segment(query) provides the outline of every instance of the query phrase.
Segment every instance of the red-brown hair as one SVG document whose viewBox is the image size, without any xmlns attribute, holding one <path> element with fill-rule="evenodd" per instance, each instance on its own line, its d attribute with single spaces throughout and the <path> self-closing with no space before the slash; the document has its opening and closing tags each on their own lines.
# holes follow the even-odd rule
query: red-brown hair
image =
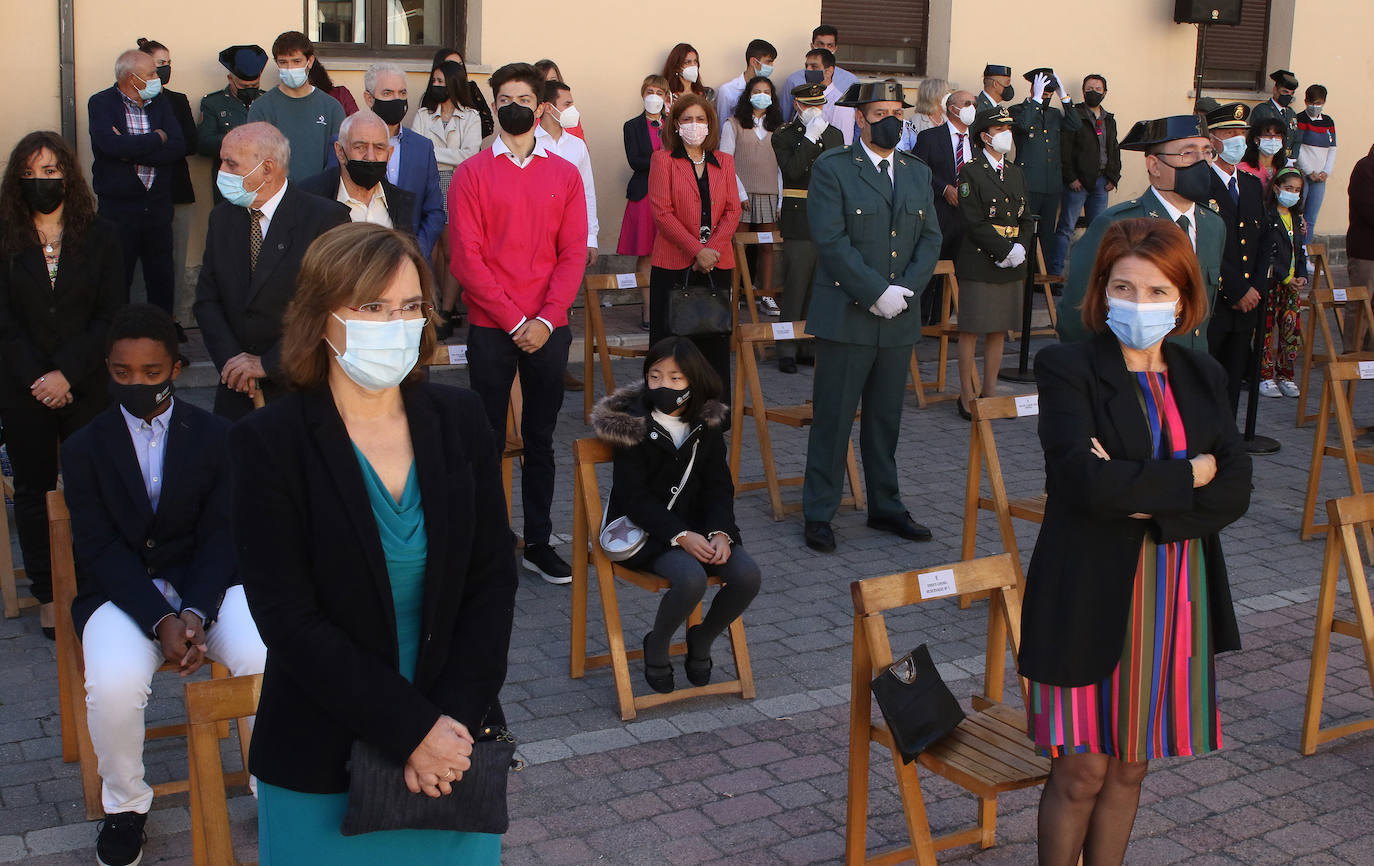
<svg viewBox="0 0 1374 866">
<path fill-rule="evenodd" d="M 720 125 L 718 116 L 712 103 L 704 97 L 696 94 L 685 94 L 677 99 L 669 110 L 667 119 L 659 133 L 664 149 L 670 153 L 682 144 L 677 132 L 677 127 L 683 113 L 690 107 L 699 106 L 705 111 L 708 127 L 708 134 L 702 145 L 705 152 L 715 151 L 720 145 Z"/>
<path fill-rule="evenodd" d="M 675 94 L 682 93 L 689 89 L 694 93 L 700 95 L 705 92 L 699 74 L 697 81 L 689 84 L 681 77 L 680 72 L 688 53 L 696 53 L 698 57 L 698 69 L 700 73 L 700 55 L 694 47 L 687 43 L 677 43 L 670 52 L 665 62 L 663 75 L 669 83 L 669 92 Z"/>
<path fill-rule="evenodd" d="M 1181 228 L 1168 219 L 1152 218 L 1135 218 L 1112 223 L 1104 234 L 1099 245 L 1081 308 L 1082 322 L 1091 331 L 1099 333 L 1108 331 L 1106 322 L 1107 308 L 1106 289 L 1112 270 L 1118 261 L 1127 257 L 1135 257 L 1151 262 L 1179 289 L 1182 308 L 1178 323 L 1171 334 L 1187 333 L 1197 328 L 1208 315 L 1207 297 L 1197 258 L 1188 237 Z"/>
</svg>

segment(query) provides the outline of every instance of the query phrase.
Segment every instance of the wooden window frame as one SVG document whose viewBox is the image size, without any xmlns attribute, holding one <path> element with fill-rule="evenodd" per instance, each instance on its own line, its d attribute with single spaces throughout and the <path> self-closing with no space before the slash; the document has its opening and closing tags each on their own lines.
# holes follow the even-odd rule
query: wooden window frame
<svg viewBox="0 0 1374 866">
<path fill-rule="evenodd" d="M 350 43 L 314 41 L 316 51 L 332 58 L 353 58 L 383 60 L 431 60 L 436 50 L 441 47 L 451 47 L 463 53 L 466 60 L 467 0 L 441 0 L 441 12 L 440 31 L 444 41 L 435 44 L 398 46 L 386 44 L 385 25 L 387 0 L 365 0 L 366 42 Z M 308 19 L 310 2 L 303 0 L 303 19 L 308 37 L 311 25 Z"/>
</svg>

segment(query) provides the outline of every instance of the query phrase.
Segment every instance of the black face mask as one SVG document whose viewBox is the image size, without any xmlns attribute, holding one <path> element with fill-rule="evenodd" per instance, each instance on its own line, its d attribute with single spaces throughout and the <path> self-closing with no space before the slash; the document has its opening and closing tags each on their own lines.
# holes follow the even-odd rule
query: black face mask
<svg viewBox="0 0 1374 866">
<path fill-rule="evenodd" d="M 260 88 L 253 86 L 244 86 L 237 89 L 236 98 L 246 106 L 248 106 L 260 96 L 262 92 Z"/>
<path fill-rule="evenodd" d="M 141 418 L 147 418 L 164 402 L 171 397 L 175 389 L 174 383 L 170 378 L 165 382 L 153 384 L 122 384 L 110 379 L 108 387 L 109 396 L 132 415 Z"/>
<path fill-rule="evenodd" d="M 171 76 L 172 69 L 170 64 L 167 65 L 156 67 L 155 71 L 163 86 L 169 83 Z"/>
<path fill-rule="evenodd" d="M 1014 98 L 1015 92 L 1014 87 L 1008 84 L 1001 92 L 1001 102 L 1009 102 Z"/>
<path fill-rule="evenodd" d="M 408 109 L 408 101 L 404 99 L 392 99 L 390 100 L 374 100 L 372 110 L 390 126 L 398 125 L 404 118 Z"/>
<path fill-rule="evenodd" d="M 805 83 L 812 84 L 822 83 L 824 79 L 824 71 L 808 69 L 804 71 L 804 77 Z"/>
<path fill-rule="evenodd" d="M 358 186 L 364 189 L 370 189 L 376 186 L 385 176 L 387 165 L 387 161 L 371 161 L 351 159 L 346 162 L 346 169 L 351 180 Z"/>
<path fill-rule="evenodd" d="M 1094 91 L 1087 91 L 1084 95 L 1084 101 L 1089 107 L 1094 108 L 1098 107 L 1103 101 L 1105 97 L 1105 93 Z"/>
<path fill-rule="evenodd" d="M 502 129 L 512 135 L 520 136 L 526 133 L 535 125 L 535 118 L 533 110 L 529 107 L 512 102 L 500 107 L 497 112 L 497 119 Z"/>
<path fill-rule="evenodd" d="M 38 213 L 49 214 L 55 211 L 63 202 L 65 195 L 65 184 L 63 178 L 20 178 L 19 185 L 21 195 L 30 208 Z"/>
<path fill-rule="evenodd" d="M 645 393 L 648 404 L 654 409 L 666 414 L 670 414 L 683 406 L 690 398 L 691 392 L 690 388 L 681 390 L 664 387 L 650 388 L 646 389 Z"/>
<path fill-rule="evenodd" d="M 1289 106 L 1295 96 L 1292 94 L 1282 94 L 1275 97 L 1275 102 L 1279 105 L 1285 107 Z"/>
<path fill-rule="evenodd" d="M 1207 160 L 1200 160 L 1190 166 L 1174 169 L 1175 175 L 1173 192 L 1196 203 L 1205 203 L 1210 197 L 1212 171 Z"/>
<path fill-rule="evenodd" d="M 428 89 L 428 98 L 435 103 L 441 103 L 449 99 L 448 89 L 447 85 L 431 85 Z"/>
<path fill-rule="evenodd" d="M 890 115 L 880 120 L 869 124 L 871 142 L 873 146 L 883 149 L 895 148 L 900 140 L 902 131 L 902 119 L 895 115 Z"/>
</svg>

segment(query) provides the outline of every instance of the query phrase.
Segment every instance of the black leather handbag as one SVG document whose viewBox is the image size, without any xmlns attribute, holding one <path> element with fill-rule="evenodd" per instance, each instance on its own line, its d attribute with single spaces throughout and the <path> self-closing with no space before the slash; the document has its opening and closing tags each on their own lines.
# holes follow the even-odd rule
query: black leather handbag
<svg viewBox="0 0 1374 866">
<path fill-rule="evenodd" d="M 936 670 L 926 644 L 922 644 L 889 666 L 871 681 L 871 688 L 897 747 L 906 763 L 914 761 L 921 752 L 956 728 L 966 715 Z"/>
<path fill-rule="evenodd" d="M 730 335 L 733 328 L 732 294 L 729 287 L 718 289 L 714 284 L 714 271 L 705 273 L 706 285 L 692 285 L 694 274 L 698 273 L 690 267 L 684 271 L 682 279 L 670 291 L 668 298 L 668 330 L 671 335 L 693 337 Z"/>
</svg>

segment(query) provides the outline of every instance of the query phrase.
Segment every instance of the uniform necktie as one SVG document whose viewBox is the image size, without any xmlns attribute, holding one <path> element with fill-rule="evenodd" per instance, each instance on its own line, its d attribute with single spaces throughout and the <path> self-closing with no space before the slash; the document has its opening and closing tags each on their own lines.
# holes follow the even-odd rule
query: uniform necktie
<svg viewBox="0 0 1374 866">
<path fill-rule="evenodd" d="M 261 248 L 263 238 L 261 228 L 262 211 L 258 209 L 250 209 L 250 273 L 255 269 Z"/>
<path fill-rule="evenodd" d="M 966 137 L 966 133 L 957 133 L 958 139 L 958 143 L 955 152 L 955 164 L 956 178 L 964 164 L 964 150 Z"/>
<path fill-rule="evenodd" d="M 1237 179 L 1234 174 L 1233 174 L 1228 183 L 1228 190 L 1233 201 L 1233 203 L 1238 203 L 1239 195 Z"/>
<path fill-rule="evenodd" d="M 1189 239 L 1190 243 L 1194 246 L 1190 232 L 1191 223 L 1186 215 L 1180 215 L 1180 217 L 1175 221 Z"/>
<path fill-rule="evenodd" d="M 888 174 L 889 162 L 885 159 L 881 159 L 878 164 L 878 169 L 884 177 L 890 180 L 890 176 Z"/>
</svg>

